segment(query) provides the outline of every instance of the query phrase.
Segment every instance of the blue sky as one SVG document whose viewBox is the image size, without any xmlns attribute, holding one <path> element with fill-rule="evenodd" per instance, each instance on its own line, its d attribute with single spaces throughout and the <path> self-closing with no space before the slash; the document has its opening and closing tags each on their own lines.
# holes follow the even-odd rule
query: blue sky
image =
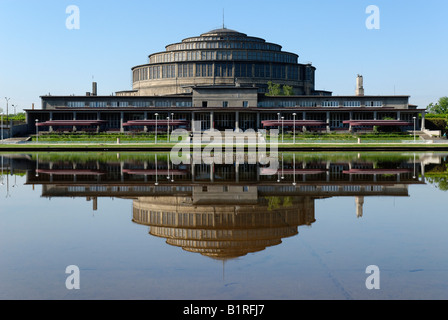
<svg viewBox="0 0 448 320">
<path fill-rule="evenodd" d="M 165 46 L 222 26 L 222 16 L 224 8 L 226 27 L 282 45 L 284 50 L 299 54 L 299 62 L 312 62 L 316 69 L 316 88 L 333 91 L 334 95 L 354 95 L 356 74 L 363 74 L 366 94 L 402 94 L 411 96 L 410 102 L 422 108 L 448 94 L 448 2 L 440 0 L 412 1 L 398 0 L 341 0 L 289 1 L 184 0 L 158 1 L 146 0 L 110 1 L 58 0 L 0 0 L 0 108 L 6 109 L 5 97 L 9 97 L 9 113 L 13 112 L 12 104 L 18 106 L 17 111 L 31 108 L 32 102 L 40 109 L 40 96 L 49 93 L 53 95 L 82 95 L 91 90 L 92 78 L 98 83 L 98 94 L 109 95 L 117 91 L 131 89 L 131 66 L 147 63 L 148 54 L 165 50 Z M 80 11 L 80 30 L 66 29 L 66 8 L 70 5 L 77 5 Z M 380 11 L 380 30 L 369 30 L 364 23 L 369 16 L 365 9 L 370 5 L 376 5 Z"/>
</svg>

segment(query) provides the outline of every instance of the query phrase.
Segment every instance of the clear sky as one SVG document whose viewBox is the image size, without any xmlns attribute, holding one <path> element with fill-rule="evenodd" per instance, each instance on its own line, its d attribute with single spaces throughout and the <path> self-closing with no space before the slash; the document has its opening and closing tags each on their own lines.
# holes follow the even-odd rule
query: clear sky
<svg viewBox="0 0 448 320">
<path fill-rule="evenodd" d="M 5 97 L 9 97 L 9 113 L 25 109 L 30 109 L 33 102 L 40 109 L 40 95 L 82 95 L 91 90 L 92 79 L 98 83 L 98 95 L 109 95 L 117 91 L 131 89 L 131 67 L 147 63 L 149 54 L 166 50 L 165 46 L 222 26 L 224 9 L 226 27 L 282 45 L 283 50 L 299 54 L 299 62 L 312 62 L 316 69 L 316 89 L 333 91 L 333 95 L 351 95 L 355 93 L 356 74 L 363 74 L 366 95 L 411 95 L 410 102 L 422 108 L 448 94 L 448 1 L 440 0 L 413 1 L 407 0 L 289 0 L 285 1 L 261 0 L 172 0 L 168 1 L 138 0 L 89 0 L 0 0 L 0 108 L 6 111 Z M 66 7 L 76 5 L 79 9 L 79 29 L 68 29 Z M 371 14 L 365 11 L 370 4 L 379 8 L 379 29 L 368 29 L 365 25 Z"/>
</svg>

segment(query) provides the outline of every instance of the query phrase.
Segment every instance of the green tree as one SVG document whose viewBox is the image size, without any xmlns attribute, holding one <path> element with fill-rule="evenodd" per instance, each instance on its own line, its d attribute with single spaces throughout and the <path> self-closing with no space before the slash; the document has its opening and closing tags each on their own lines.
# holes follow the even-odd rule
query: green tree
<svg viewBox="0 0 448 320">
<path fill-rule="evenodd" d="M 288 85 L 284 85 L 282 86 L 279 84 L 269 81 L 268 84 L 268 91 L 267 95 L 270 96 L 280 96 L 284 95 L 285 96 L 289 96 L 294 94 L 293 87 Z"/>
<path fill-rule="evenodd" d="M 14 121 L 18 121 L 25 122 L 26 118 L 26 114 L 23 112 L 19 112 L 21 113 L 18 113 L 12 116 L 10 116 L 10 120 L 11 119 Z"/>
<path fill-rule="evenodd" d="M 434 114 L 447 114 L 448 112 L 448 96 L 444 96 L 444 97 L 439 98 L 438 102 L 434 104 L 435 103 L 430 103 L 427 108 L 428 112 Z"/>
<path fill-rule="evenodd" d="M 293 88 L 292 86 L 284 85 L 283 88 L 283 93 L 285 96 L 289 96 L 293 95 Z"/>
<path fill-rule="evenodd" d="M 272 83 L 270 80 L 268 83 L 268 94 L 266 95 L 273 96 L 277 96 L 281 95 L 282 92 L 280 84 Z"/>
</svg>

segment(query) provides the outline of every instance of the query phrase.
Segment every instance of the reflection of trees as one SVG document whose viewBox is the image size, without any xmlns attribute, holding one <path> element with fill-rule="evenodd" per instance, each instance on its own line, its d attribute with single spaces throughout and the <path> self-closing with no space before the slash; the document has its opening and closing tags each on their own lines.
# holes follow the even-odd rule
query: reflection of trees
<svg viewBox="0 0 448 320">
<path fill-rule="evenodd" d="M 288 196 L 268 196 L 270 197 L 265 197 L 268 201 L 268 209 L 269 211 L 281 208 L 287 208 L 292 206 L 293 205 L 293 201 L 292 197 Z"/>
<path fill-rule="evenodd" d="M 448 172 L 444 175 L 438 175 L 440 174 L 435 175 L 431 174 L 427 176 L 426 177 L 428 182 L 434 185 L 439 189 L 443 191 L 448 191 Z"/>
<path fill-rule="evenodd" d="M 443 191 L 448 191 L 448 164 L 443 164 L 435 167 L 431 169 L 431 171 L 426 173 L 425 175 L 426 177 L 426 181 L 434 185 L 439 189 Z"/>
</svg>

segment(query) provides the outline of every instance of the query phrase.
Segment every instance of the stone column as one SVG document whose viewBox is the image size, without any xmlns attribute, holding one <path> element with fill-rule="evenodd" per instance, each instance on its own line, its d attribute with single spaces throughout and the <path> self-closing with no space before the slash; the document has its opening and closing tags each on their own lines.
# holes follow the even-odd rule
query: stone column
<svg viewBox="0 0 448 320">
<path fill-rule="evenodd" d="M 327 121 L 326 130 L 328 134 L 331 130 L 330 125 L 330 113 L 328 110 L 326 113 L 326 123 Z"/>
<path fill-rule="evenodd" d="M 421 130 L 425 130 L 425 113 L 427 112 L 423 111 L 422 112 L 422 117 L 421 126 Z M 417 114 L 416 116 L 418 116 Z"/>
<path fill-rule="evenodd" d="M 350 111 L 349 114 L 349 119 L 350 121 L 353 120 L 353 111 Z M 352 125 L 350 122 L 349 127 L 349 131 L 352 132 Z"/>
<path fill-rule="evenodd" d="M 124 121 L 124 112 L 120 112 L 120 132 L 123 133 L 124 131 L 123 123 Z"/>
<path fill-rule="evenodd" d="M 148 120 L 148 113 L 146 110 L 144 113 L 144 120 Z M 144 132 L 148 132 L 148 126 L 144 126 Z"/>
<path fill-rule="evenodd" d="M 239 111 L 236 111 L 235 114 L 235 131 L 239 131 Z"/>
<path fill-rule="evenodd" d="M 210 129 L 214 129 L 214 113 L 212 110 L 210 113 Z"/>
<path fill-rule="evenodd" d="M 53 112 L 50 112 L 49 116 L 49 120 L 52 121 L 53 119 Z M 49 132 L 53 132 L 53 126 L 49 126 Z"/>
<path fill-rule="evenodd" d="M 305 120 L 306 120 L 306 113 L 304 110 L 302 113 L 302 119 Z M 306 126 L 302 126 L 302 131 L 305 132 L 306 132 Z"/>
<path fill-rule="evenodd" d="M 73 120 L 76 120 L 77 114 L 75 110 L 73 113 Z M 72 130 L 73 128 L 73 132 L 76 132 L 76 126 L 73 126 Z"/>
<path fill-rule="evenodd" d="M 97 112 L 97 120 L 101 120 L 100 112 Z M 100 125 L 97 125 L 97 127 L 96 132 L 99 133 L 100 131 Z"/>
<path fill-rule="evenodd" d="M 191 132 L 194 133 L 195 131 L 195 114 L 196 113 L 192 112 L 191 127 Z"/>
</svg>

